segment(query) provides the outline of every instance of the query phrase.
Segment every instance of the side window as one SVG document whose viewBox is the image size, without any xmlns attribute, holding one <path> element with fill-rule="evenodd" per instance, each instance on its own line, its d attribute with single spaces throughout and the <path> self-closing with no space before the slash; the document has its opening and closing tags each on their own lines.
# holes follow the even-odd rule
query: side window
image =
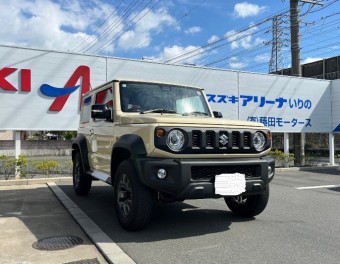
<svg viewBox="0 0 340 264">
<path fill-rule="evenodd" d="M 90 121 L 91 111 L 91 96 L 88 96 L 83 99 L 83 101 L 81 119 L 81 123 L 86 123 Z"/>
<path fill-rule="evenodd" d="M 93 103 L 97 104 L 106 105 L 111 111 L 111 118 L 112 120 L 113 108 L 113 97 L 112 88 L 107 88 L 107 89 L 97 92 L 95 96 L 95 102 Z M 101 121 L 101 119 L 96 120 L 95 118 L 94 121 L 94 122 Z"/>
<path fill-rule="evenodd" d="M 113 100 L 112 89 L 110 88 L 103 90 L 97 93 L 96 95 L 95 104 L 106 104 L 112 111 L 113 107 Z"/>
</svg>

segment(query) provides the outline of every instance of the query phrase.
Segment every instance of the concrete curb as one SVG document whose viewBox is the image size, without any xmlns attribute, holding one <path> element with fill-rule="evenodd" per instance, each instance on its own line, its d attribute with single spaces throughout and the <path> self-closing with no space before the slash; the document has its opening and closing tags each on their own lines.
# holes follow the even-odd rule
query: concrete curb
<svg viewBox="0 0 340 264">
<path fill-rule="evenodd" d="M 72 181 L 72 177 L 52 177 L 50 178 L 45 178 L 27 179 L 23 179 L 5 180 L 0 180 L 0 186 L 22 185 L 27 185 L 42 184 L 46 184 L 49 182 L 55 182 L 57 183 L 68 182 Z"/>
<path fill-rule="evenodd" d="M 337 170 L 340 170 L 340 166 L 338 165 L 323 165 L 321 166 L 303 167 L 297 167 L 279 168 L 275 168 L 275 172 L 281 172 L 298 171 L 303 171 L 320 170 L 324 170 L 328 169 L 337 168 Z"/>
<path fill-rule="evenodd" d="M 42 184 L 46 184 L 49 182 L 59 182 L 57 183 L 64 182 L 68 182 L 72 181 L 72 177 L 55 177 L 53 178 L 46 178 L 28 179 L 9 180 L 0 180 L 0 186 L 20 185 L 25 185 Z"/>
<path fill-rule="evenodd" d="M 47 185 L 57 197 L 64 206 L 77 222 L 84 231 L 90 238 L 104 257 L 109 263 L 135 264 L 135 262 L 105 233 L 98 227 L 96 223 L 85 214 L 54 182 L 48 182 Z"/>
</svg>

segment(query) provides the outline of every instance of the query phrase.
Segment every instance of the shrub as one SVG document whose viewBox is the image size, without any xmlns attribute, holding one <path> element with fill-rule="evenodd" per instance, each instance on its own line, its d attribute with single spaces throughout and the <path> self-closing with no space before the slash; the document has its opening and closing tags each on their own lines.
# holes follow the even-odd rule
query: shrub
<svg viewBox="0 0 340 264">
<path fill-rule="evenodd" d="M 276 149 L 277 150 L 272 151 L 271 150 L 269 155 L 275 159 L 276 161 L 276 165 L 279 167 L 289 167 L 290 162 L 294 160 L 294 155 L 293 153 L 285 154 L 285 153 L 281 151 Z"/>
<path fill-rule="evenodd" d="M 15 175 L 17 168 L 17 174 L 21 177 L 26 177 L 27 172 L 27 168 L 28 162 L 27 157 L 23 155 L 19 155 L 18 159 L 12 158 L 5 155 L 0 155 L 1 167 L 1 171 L 4 175 L 4 176 L 7 181 L 10 177 Z"/>
<path fill-rule="evenodd" d="M 18 159 L 16 161 L 16 166 L 18 166 L 18 174 L 19 174 L 21 178 L 26 177 L 27 173 L 28 160 L 26 156 L 22 155 L 19 155 Z"/>
<path fill-rule="evenodd" d="M 311 152 L 307 154 L 306 153 L 305 162 L 306 165 L 315 166 L 319 163 L 322 157 L 322 153 L 317 151 L 313 152 Z"/>
<path fill-rule="evenodd" d="M 59 166 L 59 162 L 54 160 L 39 160 L 37 161 L 33 161 L 32 164 L 34 168 L 38 170 L 43 172 L 48 178 L 50 174 L 50 172 L 54 169 Z"/>
</svg>

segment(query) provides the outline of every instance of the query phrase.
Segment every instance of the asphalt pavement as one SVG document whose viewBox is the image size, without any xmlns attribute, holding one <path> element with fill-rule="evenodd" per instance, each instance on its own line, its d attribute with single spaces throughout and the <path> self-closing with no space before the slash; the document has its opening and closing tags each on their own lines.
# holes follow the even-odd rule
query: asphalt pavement
<svg viewBox="0 0 340 264">
<path fill-rule="evenodd" d="M 145 229 L 139 232 L 127 232 L 121 228 L 117 220 L 112 204 L 112 187 L 96 181 L 88 197 L 79 197 L 74 194 L 72 186 L 62 183 L 58 184 L 65 194 L 69 197 L 128 255 L 137 263 L 160 263 L 164 264 L 181 263 L 268 263 L 339 263 L 340 233 L 340 172 L 335 168 L 326 169 L 322 168 L 308 171 L 278 171 L 270 187 L 270 200 L 265 212 L 253 218 L 247 219 L 234 216 L 227 208 L 223 199 L 188 200 L 180 203 L 168 204 L 158 204 L 154 210 L 151 222 Z"/>
<path fill-rule="evenodd" d="M 223 199 L 190 200 L 179 203 L 156 205 L 151 222 L 145 229 L 139 232 L 127 232 L 120 227 L 113 209 L 112 197 L 113 193 L 112 187 L 100 182 L 95 182 L 88 197 L 79 197 L 74 194 L 71 181 L 64 179 L 55 183 L 43 184 L 0 186 L 0 255 L 1 263 L 104 263 L 108 262 L 119 263 L 245 263 L 339 263 L 340 233 L 340 172 L 335 168 L 321 168 L 306 171 L 290 169 L 278 171 L 271 185 L 270 201 L 264 212 L 257 217 L 246 219 L 234 216 L 227 208 Z M 71 237 L 81 238 L 82 243 L 67 249 L 45 250 L 35 248 L 38 241 L 57 237 Z"/>
</svg>

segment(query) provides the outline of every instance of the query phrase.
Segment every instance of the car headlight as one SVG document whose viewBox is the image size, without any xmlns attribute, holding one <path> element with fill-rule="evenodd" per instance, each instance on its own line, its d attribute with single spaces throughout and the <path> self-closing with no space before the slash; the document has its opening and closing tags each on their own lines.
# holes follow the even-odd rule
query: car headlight
<svg viewBox="0 0 340 264">
<path fill-rule="evenodd" d="M 262 151 L 264 148 L 266 144 L 266 137 L 263 132 L 257 131 L 254 135 L 253 139 L 253 143 L 256 150 L 258 151 Z"/>
<path fill-rule="evenodd" d="M 185 143 L 185 137 L 182 131 L 178 130 L 179 129 L 175 129 L 170 131 L 167 137 L 166 143 L 170 150 L 177 152 L 182 150 L 183 147 Z"/>
</svg>

